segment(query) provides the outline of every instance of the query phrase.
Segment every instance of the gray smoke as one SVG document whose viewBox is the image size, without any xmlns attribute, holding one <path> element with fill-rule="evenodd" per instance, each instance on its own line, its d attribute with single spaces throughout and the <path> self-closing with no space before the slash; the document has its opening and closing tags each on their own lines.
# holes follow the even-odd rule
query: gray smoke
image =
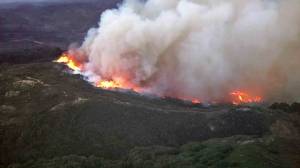
<svg viewBox="0 0 300 168">
<path fill-rule="evenodd" d="M 136 0 L 127 0 L 117 9 L 108 10 L 102 14 L 98 28 L 91 29 L 81 47 L 76 49 L 77 55 L 85 56 L 87 73 L 91 80 L 108 79 L 125 80 L 142 87 L 144 91 L 164 96 L 187 97 L 199 98 L 203 101 L 225 100 L 232 90 L 245 90 L 254 94 L 262 95 L 266 99 L 270 101 L 276 100 L 295 101 L 300 99 L 300 0 L 185 0 L 150 0 L 143 2 Z"/>
</svg>

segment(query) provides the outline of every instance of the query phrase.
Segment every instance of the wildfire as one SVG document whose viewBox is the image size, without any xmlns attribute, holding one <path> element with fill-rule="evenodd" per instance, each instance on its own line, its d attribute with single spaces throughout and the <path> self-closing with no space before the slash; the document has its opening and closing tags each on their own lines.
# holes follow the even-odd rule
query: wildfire
<svg viewBox="0 0 300 168">
<path fill-rule="evenodd" d="M 81 64 L 76 62 L 75 59 L 74 59 L 70 56 L 68 54 L 64 53 L 60 58 L 55 61 L 55 62 L 60 63 L 62 63 L 66 65 L 71 69 L 75 71 L 81 71 L 82 67 L 82 65 Z"/>
<path fill-rule="evenodd" d="M 232 103 L 236 105 L 240 104 L 251 103 L 258 103 L 262 101 L 262 97 L 258 96 L 255 96 L 251 95 L 248 93 L 240 91 L 233 91 L 235 92 L 231 92 L 230 94 L 232 97 Z"/>
<path fill-rule="evenodd" d="M 127 81 L 122 78 L 117 78 L 119 79 L 109 80 L 101 80 L 94 83 L 95 86 L 101 88 L 109 90 L 120 89 L 133 90 L 133 91 L 141 93 L 142 92 L 142 88 L 134 84 L 129 81 Z M 232 99 L 232 103 L 236 105 L 241 104 L 254 103 L 258 103 L 262 101 L 262 97 L 258 96 L 254 96 L 246 92 L 240 91 L 234 91 L 230 93 L 230 95 Z M 61 57 L 54 61 L 55 62 L 64 64 L 74 71 L 79 72 L 83 72 L 83 64 L 78 61 L 72 56 L 67 53 L 63 53 Z M 201 102 L 198 98 L 193 98 L 179 97 L 179 99 L 190 101 L 194 104 L 200 104 Z"/>
<path fill-rule="evenodd" d="M 122 88 L 122 86 L 119 82 L 115 81 L 109 81 L 103 80 L 99 82 L 98 81 L 98 85 L 97 83 L 96 86 L 102 88 L 107 89 L 111 89 Z"/>
<path fill-rule="evenodd" d="M 179 97 L 181 96 L 177 97 L 178 99 L 190 102 L 193 104 L 201 104 L 201 103 L 200 99 L 189 97 Z"/>
<path fill-rule="evenodd" d="M 109 90 L 118 89 L 123 89 L 132 90 L 136 92 L 141 92 L 141 91 L 140 87 L 136 86 L 125 80 L 123 80 L 120 78 L 121 79 L 109 80 L 101 80 L 94 83 L 95 86 L 101 88 Z M 71 55 L 67 53 L 63 53 L 58 59 L 53 62 L 61 63 L 66 65 L 72 70 L 78 72 L 82 72 L 84 71 L 82 67 L 83 67 L 82 63 L 80 63 Z"/>
<path fill-rule="evenodd" d="M 201 104 L 201 101 L 198 99 L 192 99 L 192 103 L 195 104 Z"/>
</svg>

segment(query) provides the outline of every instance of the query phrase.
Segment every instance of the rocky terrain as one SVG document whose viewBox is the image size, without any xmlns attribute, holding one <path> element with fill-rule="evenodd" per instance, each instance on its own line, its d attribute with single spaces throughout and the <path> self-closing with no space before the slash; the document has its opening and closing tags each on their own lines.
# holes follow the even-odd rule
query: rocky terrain
<svg viewBox="0 0 300 168">
<path fill-rule="evenodd" d="M 235 106 L 227 104 L 209 105 L 194 104 L 174 99 L 142 95 L 128 91 L 109 91 L 96 88 L 85 81 L 78 75 L 72 75 L 66 66 L 51 62 L 56 58 L 66 49 L 68 44 L 74 42 L 79 42 L 87 29 L 97 23 L 100 13 L 106 8 L 113 7 L 117 1 L 98 1 L 97 5 L 89 3 L 70 4 L 61 6 L 56 4 L 38 6 L 26 5 L 0 9 L 0 33 L 1 38 L 0 55 L 0 168 L 62 168 L 66 167 L 75 168 L 204 168 L 231 168 L 235 167 L 244 168 L 300 168 L 300 106 L 296 103 L 289 105 L 284 103 L 256 105 L 245 105 Z"/>
</svg>

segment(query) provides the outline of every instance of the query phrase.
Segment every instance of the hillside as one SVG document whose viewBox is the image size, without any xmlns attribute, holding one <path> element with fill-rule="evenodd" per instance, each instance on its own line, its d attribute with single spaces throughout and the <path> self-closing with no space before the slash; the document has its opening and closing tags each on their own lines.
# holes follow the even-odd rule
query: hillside
<svg viewBox="0 0 300 168">
<path fill-rule="evenodd" d="M 245 164 L 263 167 L 267 164 L 284 166 L 278 159 L 287 162 L 281 155 L 290 155 L 296 157 L 298 153 L 299 145 L 299 109 L 293 109 L 290 113 L 280 110 L 272 110 L 262 106 L 243 106 L 237 107 L 229 105 L 217 105 L 209 107 L 198 105 L 194 105 L 176 100 L 151 97 L 138 95 L 132 92 L 116 92 L 101 90 L 92 86 L 78 76 L 69 74 L 65 66 L 52 63 L 35 63 L 17 65 L 1 66 L 0 77 L 1 87 L 0 91 L 1 113 L 1 163 L 5 165 L 16 163 L 27 163 L 18 166 L 22 167 L 58 164 L 66 161 L 81 164 L 94 164 L 99 158 L 113 162 L 125 162 L 124 159 L 135 167 L 145 164 L 152 168 L 156 164 L 175 164 L 172 162 L 178 162 L 186 167 L 190 164 L 188 160 L 196 156 L 203 157 L 204 161 L 198 157 L 194 164 L 217 166 L 219 162 L 213 162 L 220 156 L 223 160 L 221 164 L 231 165 L 236 163 L 238 167 Z M 257 152 L 267 156 L 261 158 L 256 156 Z M 244 154 L 249 157 L 245 160 L 240 158 Z M 162 159 L 155 155 L 164 155 Z M 258 161 L 263 165 L 256 165 Z M 280 146 L 286 146 L 282 150 Z M 196 142 L 188 145 L 184 144 Z"/>
<path fill-rule="evenodd" d="M 26 4 L 0 7 L 0 168 L 177 168 L 289 168 L 300 168 L 300 106 L 297 102 L 291 105 L 283 103 L 276 103 L 270 106 L 268 102 L 264 104 L 233 105 L 229 104 L 195 104 L 177 99 L 156 97 L 152 95 L 143 95 L 127 90 L 109 91 L 94 87 L 86 81 L 79 75 L 73 75 L 66 66 L 52 62 L 68 48 L 69 44 L 75 42 L 80 43 L 89 28 L 97 25 L 101 14 L 105 9 L 115 7 L 120 0 L 88 2 L 83 2 L 60 4 L 55 3 L 34 5 Z"/>
<path fill-rule="evenodd" d="M 99 0 L 101 1 L 89 2 L 85 2 L 67 3 L 63 4 L 59 3 L 42 4 L 18 4 L 10 7 L 4 8 L 7 5 L 3 5 L 3 8 L 0 8 L 0 44 L 1 48 L 4 48 L 28 46 L 28 43 L 32 42 L 38 45 L 49 45 L 59 47 L 66 50 L 70 43 L 76 42 L 80 43 L 86 34 L 90 27 L 96 26 L 100 19 L 100 15 L 104 10 L 116 7 L 117 4 L 121 2 L 120 0 L 113 0 L 107 1 Z"/>
</svg>

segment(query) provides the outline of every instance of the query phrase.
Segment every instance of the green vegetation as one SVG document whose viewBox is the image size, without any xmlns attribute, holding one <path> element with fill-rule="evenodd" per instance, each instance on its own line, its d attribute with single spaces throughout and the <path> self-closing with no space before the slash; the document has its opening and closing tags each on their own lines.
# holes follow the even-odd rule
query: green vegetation
<svg viewBox="0 0 300 168">
<path fill-rule="evenodd" d="M 200 143 L 199 142 L 189 143 L 178 148 L 172 147 L 155 146 L 147 147 L 137 147 L 131 150 L 128 155 L 121 160 L 105 160 L 105 159 L 93 156 L 82 156 L 72 155 L 60 157 L 55 157 L 52 159 L 42 159 L 32 160 L 22 164 L 13 164 L 7 167 L 10 168 L 90 168 L 264 168 L 268 167 L 277 168 L 283 168 L 287 167 L 280 159 L 278 153 L 277 142 L 272 137 L 264 138 L 256 138 L 244 136 L 234 136 L 234 137 L 218 139 L 214 139 Z"/>
<path fill-rule="evenodd" d="M 103 168 L 257 168 L 286 168 L 288 164 L 299 166 L 298 162 L 293 163 L 288 159 L 299 160 L 299 136 L 299 115 L 295 113 L 287 113 L 281 110 L 271 110 L 264 107 L 237 107 L 226 105 L 208 107 L 196 106 L 191 107 L 183 102 L 165 99 L 151 98 L 134 94 L 106 91 L 95 88 L 77 76 L 66 73 L 64 66 L 51 63 L 35 63 L 0 67 L 0 157 L 0 168 L 7 168 Z M 281 141 L 281 137 L 291 141 Z"/>
</svg>

